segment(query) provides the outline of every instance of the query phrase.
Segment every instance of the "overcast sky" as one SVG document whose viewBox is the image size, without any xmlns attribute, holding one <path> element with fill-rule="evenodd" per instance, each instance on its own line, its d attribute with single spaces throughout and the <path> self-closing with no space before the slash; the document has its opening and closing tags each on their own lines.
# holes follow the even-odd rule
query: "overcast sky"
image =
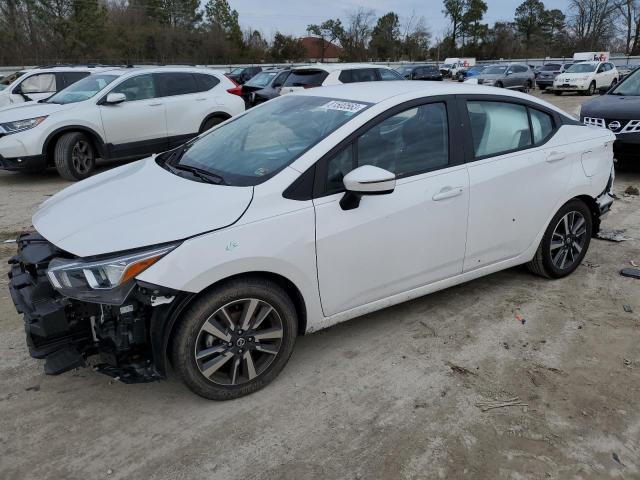
<svg viewBox="0 0 640 480">
<path fill-rule="evenodd" d="M 410 16 L 413 10 L 417 16 L 424 16 L 427 24 L 434 37 L 442 36 L 446 31 L 449 22 L 442 13 L 442 0 L 436 0 L 295 0 L 229 0 L 230 5 L 239 12 L 240 23 L 243 28 L 251 27 L 260 31 L 269 38 L 277 31 L 300 36 L 305 34 L 307 24 L 318 23 L 329 18 L 340 18 L 345 22 L 349 12 L 359 7 L 373 8 L 378 16 L 391 11 L 398 13 L 402 21 Z M 483 22 L 491 24 L 499 20 L 512 20 L 516 7 L 524 0 L 486 0 L 488 9 Z M 545 8 L 558 8 L 565 11 L 569 0 L 545 0 Z"/>
</svg>

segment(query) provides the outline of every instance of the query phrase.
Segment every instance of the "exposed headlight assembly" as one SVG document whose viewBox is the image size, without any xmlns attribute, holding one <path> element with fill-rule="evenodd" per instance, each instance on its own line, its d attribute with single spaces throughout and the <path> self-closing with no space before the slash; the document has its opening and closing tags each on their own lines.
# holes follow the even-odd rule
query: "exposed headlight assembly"
<svg viewBox="0 0 640 480">
<path fill-rule="evenodd" d="M 33 118 L 14 121 L 0 124 L 0 134 L 3 134 L 7 135 L 17 133 L 34 128 L 43 122 L 48 116 L 42 116 Z"/>
<path fill-rule="evenodd" d="M 47 275 L 52 286 L 64 296 L 90 302 L 117 305 L 121 305 L 129 294 L 135 283 L 134 278 L 176 247 L 177 243 L 170 245 L 93 261 L 88 261 L 73 259 L 55 258 L 50 262 Z"/>
</svg>

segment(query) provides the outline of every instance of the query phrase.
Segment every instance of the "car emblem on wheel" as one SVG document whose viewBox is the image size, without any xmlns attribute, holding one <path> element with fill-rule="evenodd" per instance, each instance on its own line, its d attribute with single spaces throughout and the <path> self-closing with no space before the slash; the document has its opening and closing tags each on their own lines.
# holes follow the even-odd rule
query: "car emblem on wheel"
<svg viewBox="0 0 640 480">
<path fill-rule="evenodd" d="M 608 128 L 612 131 L 616 131 L 616 130 L 620 129 L 621 125 L 620 122 L 616 121 L 614 121 L 608 124 Z"/>
</svg>

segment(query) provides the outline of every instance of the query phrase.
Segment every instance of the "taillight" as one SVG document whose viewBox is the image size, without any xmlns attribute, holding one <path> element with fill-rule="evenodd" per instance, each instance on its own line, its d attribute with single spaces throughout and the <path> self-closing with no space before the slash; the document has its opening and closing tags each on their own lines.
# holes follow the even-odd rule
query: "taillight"
<svg viewBox="0 0 640 480">
<path fill-rule="evenodd" d="M 232 94 L 241 96 L 242 94 L 242 86 L 236 82 L 233 78 L 229 78 L 229 80 L 231 80 L 235 86 L 233 88 L 227 89 L 227 92 Z"/>
</svg>

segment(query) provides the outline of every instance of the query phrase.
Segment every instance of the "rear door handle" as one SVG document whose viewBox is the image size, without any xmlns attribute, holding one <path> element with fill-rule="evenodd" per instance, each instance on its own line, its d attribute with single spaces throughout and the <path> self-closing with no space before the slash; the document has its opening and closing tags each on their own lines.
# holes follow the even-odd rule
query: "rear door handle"
<svg viewBox="0 0 640 480">
<path fill-rule="evenodd" d="M 206 97 L 202 98 L 196 98 L 196 101 L 202 101 L 206 100 Z"/>
<path fill-rule="evenodd" d="M 148 105 L 153 107 L 157 106 L 161 106 L 164 104 L 160 103 L 151 103 Z"/>
<path fill-rule="evenodd" d="M 441 189 L 439 193 L 434 194 L 432 198 L 435 201 L 439 201 L 458 196 L 462 194 L 463 190 L 463 186 L 457 187 L 452 187 L 448 186 Z"/>
<path fill-rule="evenodd" d="M 564 152 L 559 152 L 555 151 L 553 152 L 552 152 L 547 156 L 546 161 L 549 163 L 551 163 L 562 160 L 567 156 Z"/>
</svg>

